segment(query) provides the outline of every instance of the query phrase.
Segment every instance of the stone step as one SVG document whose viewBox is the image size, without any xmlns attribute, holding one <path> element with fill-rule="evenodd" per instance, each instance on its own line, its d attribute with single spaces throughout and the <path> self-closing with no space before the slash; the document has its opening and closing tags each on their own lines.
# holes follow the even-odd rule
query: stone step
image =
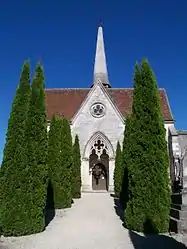
<svg viewBox="0 0 187 249">
<path fill-rule="evenodd" d="M 111 192 L 104 190 L 86 190 L 81 192 L 85 193 L 111 193 Z"/>
<path fill-rule="evenodd" d="M 170 223 L 169 228 L 170 232 L 180 233 L 185 234 L 187 233 L 187 220 L 179 220 L 175 218 L 171 217 L 170 218 Z"/>
<path fill-rule="evenodd" d="M 176 204 L 181 205 L 182 203 L 182 194 L 180 193 L 175 193 L 171 195 L 171 200 L 173 204 Z"/>
<path fill-rule="evenodd" d="M 187 206 L 178 204 L 171 203 L 171 208 L 184 211 L 187 211 Z"/>
<path fill-rule="evenodd" d="M 179 233 L 180 231 L 180 221 L 172 217 L 170 217 L 169 230 L 170 232 Z"/>
<path fill-rule="evenodd" d="M 177 209 L 173 208 L 171 208 L 170 211 L 170 216 L 174 218 L 179 220 L 183 220 L 186 219 L 187 221 L 187 211 Z"/>
<path fill-rule="evenodd" d="M 179 210 L 182 210 L 182 205 L 171 203 L 171 208 Z"/>
</svg>

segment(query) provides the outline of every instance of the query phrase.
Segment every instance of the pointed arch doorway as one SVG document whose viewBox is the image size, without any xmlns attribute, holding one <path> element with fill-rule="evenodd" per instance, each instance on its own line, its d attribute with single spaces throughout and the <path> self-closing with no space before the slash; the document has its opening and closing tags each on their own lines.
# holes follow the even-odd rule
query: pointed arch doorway
<svg viewBox="0 0 187 249">
<path fill-rule="evenodd" d="M 115 155 L 113 147 L 110 141 L 106 135 L 99 131 L 97 131 L 90 137 L 86 144 L 84 149 L 82 163 L 83 163 L 82 170 L 82 183 L 83 181 L 82 187 L 82 191 L 98 191 L 102 190 L 112 192 L 113 190 L 113 185 L 114 161 L 114 155 Z"/>
<path fill-rule="evenodd" d="M 89 159 L 89 166 L 91 174 L 92 180 L 92 189 L 95 190 L 104 190 L 108 191 L 109 185 L 109 157 L 105 149 L 103 149 L 102 153 L 99 157 L 96 153 L 96 151 L 97 150 L 93 149 Z M 100 142 L 100 140 L 97 141 Z"/>
</svg>

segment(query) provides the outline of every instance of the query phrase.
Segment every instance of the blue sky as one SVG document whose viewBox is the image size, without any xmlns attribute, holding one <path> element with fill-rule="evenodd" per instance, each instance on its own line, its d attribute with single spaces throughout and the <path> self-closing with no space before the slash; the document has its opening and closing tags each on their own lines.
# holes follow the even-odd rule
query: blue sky
<svg viewBox="0 0 187 249">
<path fill-rule="evenodd" d="M 24 60 L 30 59 L 33 73 L 37 60 L 41 60 L 44 66 L 46 83 L 46 88 L 90 87 L 93 76 L 93 67 L 97 29 L 100 18 L 103 24 L 107 61 L 110 81 L 113 87 L 132 87 L 132 79 L 134 63 L 144 57 L 148 58 L 156 75 L 159 87 L 166 88 L 173 114 L 176 120 L 176 128 L 181 129 L 187 129 L 187 6 L 187 0 L 159 0 L 155 1 L 145 0 L 102 0 L 55 0 L 51 1 L 21 0 L 12 1 L 1 1 L 0 14 L 0 85 L 1 89 L 0 108 L 1 115 L 0 128 L 0 161 L 4 146 L 7 124 L 12 102 L 19 79 L 21 68 Z"/>
</svg>

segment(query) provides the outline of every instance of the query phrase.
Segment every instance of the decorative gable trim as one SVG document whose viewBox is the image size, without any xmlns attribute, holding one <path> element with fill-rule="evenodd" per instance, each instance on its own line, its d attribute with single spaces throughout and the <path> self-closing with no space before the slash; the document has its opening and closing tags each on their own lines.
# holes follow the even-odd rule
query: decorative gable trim
<svg viewBox="0 0 187 249">
<path fill-rule="evenodd" d="M 66 117 L 69 121 L 73 118 L 80 108 L 81 105 L 85 100 L 88 94 L 92 89 L 88 88 L 62 88 L 60 89 L 45 89 L 46 99 L 46 108 L 47 120 L 51 120 L 53 114 L 59 116 Z M 109 94 L 110 98 L 120 112 L 123 119 L 127 115 L 131 113 L 131 109 L 133 100 L 133 88 L 103 88 Z M 158 89 L 159 94 L 163 118 L 165 123 L 175 123 L 173 117 L 166 92 L 162 87 Z M 69 103 L 71 99 L 71 104 Z"/>
<path fill-rule="evenodd" d="M 72 118 L 71 121 L 72 126 L 73 124 L 78 116 L 78 115 L 87 103 L 89 99 L 89 98 L 96 88 L 96 83 L 90 90 L 88 93 L 86 97 L 80 106 L 80 107 Z"/>
<path fill-rule="evenodd" d="M 118 115 L 123 123 L 125 122 L 125 116 L 124 118 L 116 105 L 112 100 L 108 92 L 107 93 L 107 88 L 104 87 L 102 83 L 99 82 L 98 84 L 99 84 L 105 95 L 108 100 L 112 106 L 117 115 Z"/>
<path fill-rule="evenodd" d="M 101 91 L 102 91 L 109 102 L 116 113 L 119 117 L 124 124 L 124 122 L 125 118 L 122 115 L 118 108 L 113 102 L 109 94 L 103 85 L 99 80 L 97 83 L 95 83 L 88 93 L 85 99 L 82 103 L 80 107 L 73 117 L 72 116 L 71 123 L 73 124 L 81 111 L 82 111 L 84 107 L 87 103 L 88 102 L 90 97 L 97 87 L 100 87 Z"/>
</svg>

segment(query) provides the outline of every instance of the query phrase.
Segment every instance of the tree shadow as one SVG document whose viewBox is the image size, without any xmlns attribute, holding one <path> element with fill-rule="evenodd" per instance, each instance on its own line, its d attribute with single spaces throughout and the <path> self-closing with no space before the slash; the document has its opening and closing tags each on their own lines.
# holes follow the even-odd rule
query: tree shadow
<svg viewBox="0 0 187 249">
<path fill-rule="evenodd" d="M 127 205 L 127 203 L 129 199 L 129 176 L 130 178 L 127 167 L 125 167 L 124 170 L 122 182 L 122 186 L 120 196 L 121 203 L 123 210 L 125 210 Z"/>
<path fill-rule="evenodd" d="M 148 218 L 147 218 L 144 224 L 144 234 L 158 234 L 159 233 L 152 221 Z"/>
<path fill-rule="evenodd" d="M 158 249 L 156 248 L 163 249 L 186 249 L 187 247 L 182 243 L 177 241 L 173 238 L 165 235 L 158 234 L 158 232 L 154 225 L 153 224 L 150 219 L 147 219 L 144 225 L 144 235 L 141 235 L 135 232 L 131 231 L 129 231 L 129 235 L 133 244 L 135 249 Z"/>
<path fill-rule="evenodd" d="M 128 172 L 127 167 L 125 167 L 122 181 L 122 186 L 120 196 L 120 198 L 117 198 L 114 193 L 114 195 L 112 195 L 110 196 L 114 198 L 114 206 L 116 214 L 119 216 L 122 222 L 124 221 L 124 211 L 126 208 L 127 203 L 129 199 L 129 178 L 128 180 L 129 175 Z"/>
<path fill-rule="evenodd" d="M 54 197 L 54 193 L 52 184 L 50 179 L 49 178 L 47 189 L 46 208 L 45 206 L 45 227 L 49 226 L 48 225 L 53 219 L 55 215 Z"/>
<path fill-rule="evenodd" d="M 124 213 L 121 203 L 120 199 L 116 197 L 114 197 L 114 208 L 117 215 L 117 217 L 118 215 L 123 223 L 124 220 Z"/>
<path fill-rule="evenodd" d="M 165 235 L 156 235 L 154 234 L 140 235 L 135 232 L 131 231 L 129 231 L 129 235 L 135 249 L 186 249 L 187 247 L 182 243 L 175 240 L 175 239 Z"/>
</svg>

